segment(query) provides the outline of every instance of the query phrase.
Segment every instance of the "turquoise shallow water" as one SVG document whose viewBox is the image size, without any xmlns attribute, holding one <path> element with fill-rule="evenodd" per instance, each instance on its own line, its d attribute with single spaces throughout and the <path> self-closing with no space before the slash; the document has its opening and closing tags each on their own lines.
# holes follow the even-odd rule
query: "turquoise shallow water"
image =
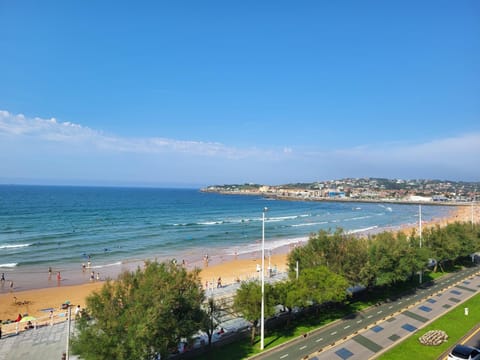
<svg viewBox="0 0 480 360">
<path fill-rule="evenodd" d="M 32 186 L 15 186 L 1 185 L 0 193 L 0 271 L 9 273 L 21 271 L 26 272 L 50 266 L 61 267 L 77 266 L 90 258 L 93 264 L 104 268 L 122 263 L 149 258 L 201 258 L 204 253 L 232 255 L 236 251 L 239 255 L 257 250 L 261 236 L 262 208 L 267 207 L 265 231 L 267 248 L 275 248 L 296 242 L 321 229 L 341 227 L 348 231 L 359 232 L 416 223 L 418 215 L 418 205 L 413 205 L 331 202 L 314 202 L 271 200 L 256 196 L 223 195 L 211 193 L 203 193 L 196 189 L 174 189 Z M 453 208 L 440 206 L 422 206 L 422 216 L 424 220 L 446 216 Z"/>
</svg>

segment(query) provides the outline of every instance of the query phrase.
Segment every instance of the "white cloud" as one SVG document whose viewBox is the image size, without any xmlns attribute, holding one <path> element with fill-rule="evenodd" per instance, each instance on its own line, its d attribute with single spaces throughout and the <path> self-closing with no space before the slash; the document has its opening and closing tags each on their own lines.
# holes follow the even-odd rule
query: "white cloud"
<svg viewBox="0 0 480 360">
<path fill-rule="evenodd" d="M 479 180 L 480 133 L 471 133 L 414 144 L 409 142 L 375 143 L 347 148 L 315 148 L 307 150 L 304 144 L 274 148 L 239 148 L 216 142 L 207 142 L 171 139 L 162 137 L 132 138 L 106 134 L 101 131 L 70 122 L 62 122 L 56 119 L 29 118 L 23 115 L 0 111 L 0 174 L 27 177 L 42 174 L 46 176 L 73 176 L 100 180 L 110 178 L 138 181 L 142 179 L 168 179 L 173 182 L 194 177 L 200 183 L 229 183 L 245 180 L 267 183 L 278 183 L 319 180 L 346 177 L 374 176 L 396 178 L 438 178 L 456 180 Z"/>
<path fill-rule="evenodd" d="M 55 119 L 28 118 L 21 114 L 15 115 L 5 111 L 0 111 L 0 135 L 30 137 L 47 141 L 63 143 L 70 145 L 83 145 L 94 146 L 99 149 L 119 152 L 142 153 L 159 153 L 168 152 L 183 153 L 207 156 L 217 156 L 229 158 L 242 158 L 252 156 L 260 152 L 258 149 L 240 149 L 226 146 L 220 143 L 178 140 L 158 137 L 146 138 L 128 138 L 105 134 L 99 131 L 70 122 L 59 122 Z"/>
</svg>

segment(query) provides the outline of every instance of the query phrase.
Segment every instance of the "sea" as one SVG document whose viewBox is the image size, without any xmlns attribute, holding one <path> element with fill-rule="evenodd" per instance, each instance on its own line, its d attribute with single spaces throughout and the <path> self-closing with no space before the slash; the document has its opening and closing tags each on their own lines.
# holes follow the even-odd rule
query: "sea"
<svg viewBox="0 0 480 360">
<path fill-rule="evenodd" d="M 283 247 L 296 245 L 307 240 L 309 235 L 323 229 L 332 231 L 339 227 L 350 233 L 370 233 L 418 224 L 419 206 L 403 204 L 274 200 L 256 195 L 227 195 L 191 189 L 101 187 L 0 185 L 0 270 L 7 279 L 15 279 L 17 289 L 55 285 L 44 281 L 49 267 L 62 273 L 62 280 L 73 284 L 84 280 L 76 275 L 84 264 L 90 262 L 92 268 L 106 276 L 137 265 L 145 260 L 176 261 L 188 261 L 188 265 L 201 264 L 205 254 L 211 258 L 243 256 L 259 251 L 262 237 L 262 222 L 265 227 L 265 247 L 269 253 Z M 448 206 L 430 206 L 422 205 L 422 220 L 427 221 L 449 216 L 453 208 Z"/>
</svg>

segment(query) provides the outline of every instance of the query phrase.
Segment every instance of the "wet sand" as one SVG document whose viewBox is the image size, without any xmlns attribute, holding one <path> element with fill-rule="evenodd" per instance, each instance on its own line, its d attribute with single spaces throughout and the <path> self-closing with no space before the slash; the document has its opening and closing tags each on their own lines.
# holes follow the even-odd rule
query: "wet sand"
<svg viewBox="0 0 480 360">
<path fill-rule="evenodd" d="M 102 286 L 103 281 L 88 281 L 89 273 L 85 274 L 78 268 L 79 275 L 85 277 L 85 283 L 81 285 L 66 286 L 63 280 L 58 284 L 55 279 L 48 281 L 44 279 L 43 283 L 51 284 L 52 288 L 45 286 L 41 289 L 25 290 L 14 289 L 12 293 L 5 289 L 4 293 L 0 294 L 0 320 L 15 319 L 18 313 L 31 315 L 48 319 L 48 311 L 41 310 L 54 308 L 59 317 L 62 313 L 59 306 L 68 299 L 71 304 L 85 306 L 85 300 L 88 295 L 97 290 Z M 251 253 L 236 257 L 234 255 L 214 257 L 210 259 L 208 266 L 201 260 L 190 264 L 187 262 L 187 268 L 201 267 L 202 286 L 206 284 L 216 286 L 218 278 L 221 277 L 223 285 L 234 282 L 238 279 L 243 280 L 254 277 L 258 277 L 257 266 L 261 264 L 261 254 L 259 250 Z M 437 219 L 428 223 L 423 223 L 424 229 L 437 224 L 442 226 L 455 221 L 471 221 L 472 206 L 460 206 L 452 209 L 451 217 L 444 219 Z M 273 250 L 270 258 L 266 251 L 265 267 L 268 267 L 269 261 L 272 269 L 276 266 L 278 271 L 285 271 L 287 255 L 292 247 L 287 246 Z M 142 262 L 129 264 L 117 269 L 111 269 L 112 278 L 122 270 L 132 270 L 143 263 Z M 410 232 L 417 227 L 411 224 L 395 230 Z M 474 222 L 480 221 L 480 207 L 475 206 Z M 27 301 L 27 304 L 21 305 L 15 304 L 14 295 L 19 303 Z M 48 273 L 41 274 L 41 278 L 46 279 Z M 8 288 L 8 281 L 3 285 Z"/>
</svg>

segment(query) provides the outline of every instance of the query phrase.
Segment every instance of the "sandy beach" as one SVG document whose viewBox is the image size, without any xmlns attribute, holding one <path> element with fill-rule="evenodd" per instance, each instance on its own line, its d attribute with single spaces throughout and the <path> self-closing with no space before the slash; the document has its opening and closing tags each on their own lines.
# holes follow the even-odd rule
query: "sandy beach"
<svg viewBox="0 0 480 360">
<path fill-rule="evenodd" d="M 8 319 L 14 320 L 18 314 L 27 314 L 44 319 L 48 319 L 49 309 L 55 309 L 56 319 L 61 319 L 65 312 L 60 309 L 62 303 L 68 300 L 72 304 L 84 307 L 86 297 L 94 291 L 98 290 L 102 285 L 104 281 L 92 281 L 81 285 L 67 286 L 60 285 L 55 287 L 48 287 L 40 289 L 18 291 L 16 290 L 10 293 L 4 293 L 0 295 L 0 319 L 4 321 Z M 243 280 L 258 276 L 257 265 L 261 265 L 261 256 L 260 251 L 236 257 L 234 255 L 210 259 L 208 266 L 203 262 L 201 276 L 203 285 L 216 286 L 219 276 L 223 285 L 234 282 L 238 279 Z M 472 221 L 472 206 L 460 206 L 453 208 L 450 218 L 437 219 L 428 223 L 423 223 L 423 229 L 438 224 L 442 226 L 455 221 Z M 266 253 L 265 268 L 269 265 L 279 271 L 285 271 L 287 254 L 292 248 L 288 246 L 276 249 L 270 255 Z M 480 218 L 480 209 L 477 205 L 474 209 L 474 221 L 478 222 Z M 410 232 L 412 228 L 411 224 L 398 230 Z M 188 268 L 199 265 L 186 263 Z M 8 283 L 3 284 L 7 287 Z"/>
</svg>

